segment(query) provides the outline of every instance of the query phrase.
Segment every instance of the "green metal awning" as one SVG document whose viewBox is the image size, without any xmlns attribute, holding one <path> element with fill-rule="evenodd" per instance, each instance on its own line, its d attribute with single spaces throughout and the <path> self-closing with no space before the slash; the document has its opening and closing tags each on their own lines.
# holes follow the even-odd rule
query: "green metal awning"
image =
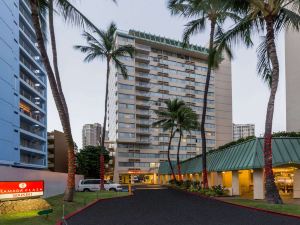
<svg viewBox="0 0 300 225">
<path fill-rule="evenodd" d="M 263 146 L 264 138 L 256 138 L 237 145 L 220 150 L 216 150 L 210 151 L 207 155 L 207 167 L 208 171 L 213 172 L 230 171 L 237 170 L 254 169 L 263 168 Z M 282 138 L 272 138 L 273 162 L 273 167 L 286 166 L 300 166 L 300 138 L 291 138 L 286 137 Z M 202 172 L 202 154 L 194 158 L 181 162 L 182 166 L 182 174 L 198 173 Z M 171 172 L 167 162 L 161 164 L 159 170 L 159 174 L 170 174 Z"/>
</svg>

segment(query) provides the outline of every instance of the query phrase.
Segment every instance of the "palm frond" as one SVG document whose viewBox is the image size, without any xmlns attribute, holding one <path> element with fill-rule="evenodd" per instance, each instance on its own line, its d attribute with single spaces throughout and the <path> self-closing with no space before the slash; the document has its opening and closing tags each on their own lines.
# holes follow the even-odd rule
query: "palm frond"
<svg viewBox="0 0 300 225">
<path fill-rule="evenodd" d="M 58 11 L 64 18 L 66 22 L 72 24 L 76 26 L 83 27 L 87 26 L 86 27 L 92 30 L 98 30 L 98 28 L 82 13 L 69 1 L 71 0 L 55 0 L 56 2 L 56 7 Z"/>
<path fill-rule="evenodd" d="M 185 27 L 183 34 L 183 47 L 188 47 L 190 38 L 191 36 L 196 34 L 204 30 L 205 30 L 206 24 L 206 19 L 207 18 L 204 17 L 194 20 L 191 21 L 186 24 Z"/>
<path fill-rule="evenodd" d="M 257 65 L 257 70 L 260 77 L 261 75 L 262 80 L 267 83 L 269 87 L 271 87 L 272 81 L 272 67 L 270 59 L 267 48 L 267 42 L 266 37 L 263 37 L 263 39 L 260 45 L 258 46 L 257 51 L 258 62 Z"/>
</svg>

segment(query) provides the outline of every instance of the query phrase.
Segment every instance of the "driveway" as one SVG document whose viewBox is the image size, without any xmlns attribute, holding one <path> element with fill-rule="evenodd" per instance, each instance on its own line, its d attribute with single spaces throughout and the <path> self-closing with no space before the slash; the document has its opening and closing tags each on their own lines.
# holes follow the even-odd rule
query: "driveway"
<svg viewBox="0 0 300 225">
<path fill-rule="evenodd" d="M 292 218 L 239 207 L 206 198 L 203 198 L 174 190 L 164 189 L 138 189 L 133 197 L 110 200 L 96 203 L 95 205 L 68 219 L 68 225 L 300 225 L 300 219 Z"/>
</svg>

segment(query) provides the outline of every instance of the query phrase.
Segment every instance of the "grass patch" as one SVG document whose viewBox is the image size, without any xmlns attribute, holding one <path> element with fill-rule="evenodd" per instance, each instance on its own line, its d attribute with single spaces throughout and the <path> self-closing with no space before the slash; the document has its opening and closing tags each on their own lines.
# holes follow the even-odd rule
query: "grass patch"
<svg viewBox="0 0 300 225">
<path fill-rule="evenodd" d="M 13 214 L 2 216 L 0 216 L 0 224 L 7 225 L 54 225 L 58 220 L 62 218 L 63 206 L 62 207 L 63 201 L 63 195 L 58 195 L 58 196 L 47 198 L 48 203 L 52 206 L 53 212 L 47 219 L 45 216 L 38 216 L 38 211 L 34 211 L 23 213 Z M 114 192 L 103 191 L 99 192 L 77 192 L 75 195 L 74 201 L 70 203 L 66 202 L 65 205 L 65 215 L 69 214 L 83 207 L 97 199 L 103 199 L 107 198 L 123 196 L 127 196 L 129 194 L 126 192 Z"/>
<path fill-rule="evenodd" d="M 246 206 L 262 209 L 270 210 L 271 211 L 277 212 L 294 215 L 300 216 L 300 205 L 292 204 L 281 204 L 283 205 L 270 204 L 262 200 L 257 200 L 239 199 L 231 199 L 225 201 L 230 202 L 241 205 Z"/>
</svg>

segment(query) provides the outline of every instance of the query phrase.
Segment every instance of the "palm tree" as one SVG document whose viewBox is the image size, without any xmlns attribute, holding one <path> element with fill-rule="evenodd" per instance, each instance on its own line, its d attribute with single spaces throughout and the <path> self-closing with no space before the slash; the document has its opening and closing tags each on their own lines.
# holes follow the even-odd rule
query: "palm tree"
<svg viewBox="0 0 300 225">
<path fill-rule="evenodd" d="M 204 188 L 208 188 L 207 170 L 206 155 L 206 138 L 205 125 L 207 110 L 207 102 L 211 77 L 212 70 L 217 68 L 221 60 L 221 54 L 215 50 L 214 41 L 216 30 L 221 30 L 226 18 L 230 18 L 234 20 L 238 20 L 240 18 L 234 13 L 233 13 L 226 3 L 222 0 L 212 0 L 208 1 L 200 0 L 169 0 L 168 7 L 173 15 L 181 15 L 187 18 L 194 17 L 197 18 L 186 24 L 186 27 L 184 31 L 183 36 L 184 47 L 188 46 L 191 35 L 196 34 L 205 30 L 208 22 L 210 23 L 210 29 L 209 46 L 208 67 L 205 86 L 204 96 L 203 101 L 203 105 L 200 128 L 202 141 L 202 155 L 203 177 L 203 182 Z M 227 53 L 231 58 L 231 53 L 228 47 L 225 49 Z"/>
<path fill-rule="evenodd" d="M 155 112 L 158 118 L 159 119 L 155 122 L 153 124 L 154 127 L 159 127 L 163 128 L 164 131 L 169 131 L 168 151 L 167 154 L 169 166 L 171 170 L 173 178 L 176 182 L 176 178 L 173 166 L 171 160 L 170 156 L 171 144 L 173 139 L 175 135 L 176 128 L 177 118 L 178 113 L 181 108 L 185 107 L 185 103 L 182 100 L 176 99 L 172 100 L 168 100 L 165 102 L 166 108 L 167 109 L 160 110 L 156 110 Z"/>
<path fill-rule="evenodd" d="M 276 37 L 282 30 L 293 29 L 299 31 L 300 25 L 300 2 L 297 0 L 292 0 L 288 1 L 282 0 L 228 0 L 236 12 L 240 14 L 243 19 L 233 27 L 225 33 L 219 33 L 216 43 L 221 50 L 225 44 L 228 45 L 242 41 L 248 47 L 253 45 L 251 38 L 252 32 L 266 32 L 266 35 L 263 41 L 258 48 L 258 72 L 262 77 L 269 84 L 271 89 L 268 104 L 265 124 L 264 145 L 264 159 L 265 181 L 266 198 L 269 203 L 282 204 L 282 200 L 280 196 L 274 180 L 274 176 L 272 168 L 272 127 L 275 101 L 279 80 L 279 64 L 276 45 Z"/>
<path fill-rule="evenodd" d="M 193 130 L 195 130 L 199 128 L 198 116 L 197 115 L 190 107 L 186 106 L 181 108 L 180 108 L 177 113 L 176 120 L 176 128 L 175 133 L 177 132 L 179 133 L 179 137 L 177 151 L 177 164 L 179 179 L 182 180 L 181 170 L 180 159 L 180 154 L 181 140 L 184 132 L 192 133 L 190 132 Z"/>
<path fill-rule="evenodd" d="M 84 62 L 90 62 L 96 59 L 106 60 L 107 71 L 106 76 L 106 82 L 105 105 L 105 109 L 101 143 L 101 147 L 104 148 L 105 135 L 106 131 L 107 110 L 108 92 L 109 78 L 111 66 L 111 63 L 114 63 L 117 69 L 121 72 L 122 75 L 126 80 L 128 75 L 126 66 L 120 61 L 120 57 L 128 56 L 133 57 L 134 49 L 135 48 L 131 45 L 117 46 L 115 43 L 115 36 L 117 29 L 116 25 L 112 22 L 109 26 L 107 30 L 99 30 L 101 29 L 94 30 L 93 34 L 85 31 L 82 36 L 83 36 L 87 43 L 87 46 L 83 46 L 79 45 L 73 47 L 86 55 Z M 101 184 L 100 188 L 104 190 L 104 159 L 103 154 L 100 155 L 101 169 L 100 174 Z"/>
<path fill-rule="evenodd" d="M 57 62 L 57 54 L 54 30 L 53 17 L 54 8 L 53 7 L 53 0 L 29 0 L 31 11 L 31 15 L 35 32 L 37 39 L 38 47 L 42 57 L 42 61 L 46 70 L 53 96 L 63 128 L 68 145 L 68 173 L 67 186 L 64 197 L 64 201 L 73 201 L 73 199 L 75 188 L 75 165 L 74 144 L 71 129 L 67 105 L 64 97 L 61 85 Z M 67 22 L 80 26 L 94 27 L 94 25 L 73 5 L 67 0 L 54 0 L 56 7 L 55 11 L 62 15 Z M 45 36 L 43 31 L 46 26 L 45 20 L 43 19 L 48 11 L 49 15 L 49 25 L 53 55 L 53 62 L 55 73 L 52 69 L 45 45 Z"/>
</svg>

